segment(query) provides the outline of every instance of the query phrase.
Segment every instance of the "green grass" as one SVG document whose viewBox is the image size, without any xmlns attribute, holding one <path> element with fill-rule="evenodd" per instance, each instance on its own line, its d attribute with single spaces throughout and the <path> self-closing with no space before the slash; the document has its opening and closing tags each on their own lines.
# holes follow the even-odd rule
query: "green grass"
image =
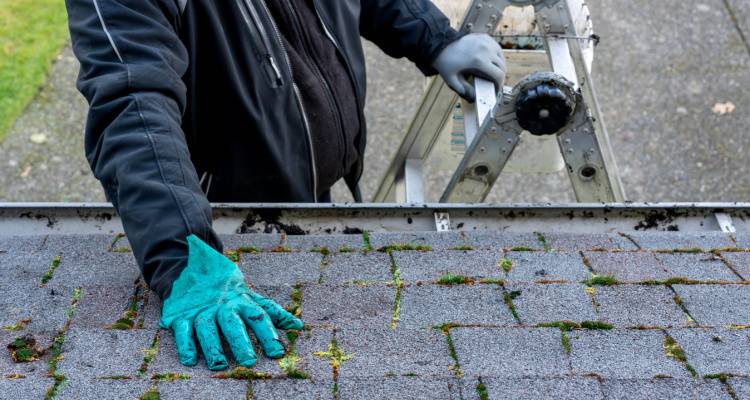
<svg viewBox="0 0 750 400">
<path fill-rule="evenodd" d="M 453 274 L 448 273 L 440 277 L 436 284 L 451 286 L 456 285 L 471 284 L 475 281 L 471 278 L 466 276 Z"/>
<path fill-rule="evenodd" d="M 14 122 L 37 93 L 40 86 L 44 83 L 50 66 L 69 37 L 66 21 L 67 17 L 64 2 L 59 0 L 1 0 L 0 5 L 0 142 L 3 139 Z"/>
<path fill-rule="evenodd" d="M 619 283 L 616 277 L 609 275 L 599 275 L 594 274 L 587 280 L 582 282 L 588 286 L 609 286 L 616 285 Z"/>
</svg>

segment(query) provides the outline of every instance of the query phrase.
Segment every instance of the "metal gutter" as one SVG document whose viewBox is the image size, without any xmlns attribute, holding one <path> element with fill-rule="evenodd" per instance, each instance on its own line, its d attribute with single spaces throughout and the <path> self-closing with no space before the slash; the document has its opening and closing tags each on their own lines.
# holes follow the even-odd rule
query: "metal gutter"
<svg viewBox="0 0 750 400">
<path fill-rule="evenodd" d="M 214 226 L 218 233 L 255 233 L 283 230 L 290 234 L 321 234 L 398 231 L 435 231 L 435 212 L 446 213 L 450 216 L 450 229 L 466 231 L 491 229 L 512 232 L 557 232 L 580 233 L 627 232 L 641 230 L 668 231 L 722 231 L 719 220 L 725 225 L 728 217 L 736 231 L 750 231 L 750 203 L 693 203 L 541 204 L 376 204 L 213 204 Z M 119 218 L 110 203 L 0 203 L 0 235 L 118 233 L 123 231 Z"/>
</svg>

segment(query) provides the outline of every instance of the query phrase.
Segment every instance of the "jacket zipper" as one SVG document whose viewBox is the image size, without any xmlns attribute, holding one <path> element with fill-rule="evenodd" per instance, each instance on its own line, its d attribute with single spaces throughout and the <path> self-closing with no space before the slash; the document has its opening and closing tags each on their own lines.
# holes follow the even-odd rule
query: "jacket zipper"
<svg viewBox="0 0 750 400">
<path fill-rule="evenodd" d="M 315 161 L 315 154 L 309 122 L 301 97 L 299 89 L 293 78 L 293 73 L 290 60 L 279 30 L 275 22 L 272 17 L 265 0 L 260 0 L 263 10 L 271 25 L 274 31 L 275 37 L 281 49 L 290 79 L 292 83 L 293 90 L 296 102 L 303 119 L 303 123 L 308 144 L 313 186 L 313 198 L 315 203 L 318 203 L 318 188 L 317 167 Z M 254 20 L 270 56 L 273 60 L 270 50 L 270 41 L 260 19 L 260 17 L 255 7 L 250 0 L 244 0 Z"/>
<path fill-rule="evenodd" d="M 294 5 L 294 0 L 285 0 L 291 11 L 294 21 L 295 27 L 303 41 L 303 50 L 307 58 L 311 61 L 310 66 L 317 78 L 323 85 L 327 101 L 334 112 L 336 112 L 336 124 L 341 141 L 342 156 L 344 161 L 347 159 L 347 145 L 346 136 L 342 119 L 342 113 L 337 103 L 330 84 L 323 74 L 317 60 L 312 55 L 311 51 L 312 47 L 309 37 L 300 24 L 301 19 Z"/>
<path fill-rule="evenodd" d="M 285 46 L 282 39 L 281 34 L 268 8 L 265 0 L 260 0 L 260 2 L 263 7 L 265 14 L 269 20 L 275 34 L 277 41 L 281 48 L 290 78 L 292 82 L 296 101 L 303 118 L 304 126 L 309 148 L 311 169 L 312 170 L 313 192 L 313 197 L 316 204 L 318 201 L 318 188 L 317 167 L 315 161 L 315 153 L 313 145 L 312 137 L 308 119 L 301 97 L 299 89 L 293 78 L 293 73 L 290 60 Z"/>
<path fill-rule="evenodd" d="M 320 23 L 324 30 L 324 32 L 328 38 L 333 44 L 346 64 L 350 79 L 356 94 L 360 90 L 357 86 L 353 71 L 350 64 L 338 42 L 333 35 L 322 17 L 318 7 L 318 0 L 313 0 L 313 8 Z M 363 174 L 363 154 L 359 154 L 358 161 L 358 166 L 359 172 L 356 180 L 359 182 Z M 361 111 L 359 111 L 360 125 L 360 130 L 364 129 L 364 119 Z M 360 95 L 356 95 L 357 99 L 358 110 L 362 110 Z"/>
<path fill-rule="evenodd" d="M 265 72 L 270 74 L 274 80 L 275 87 L 279 87 L 283 85 L 283 77 L 276 61 L 271 51 L 270 41 L 265 32 L 260 24 L 260 19 L 254 7 L 248 0 L 236 0 L 238 7 L 247 26 L 252 36 L 260 36 L 256 38 L 256 42 L 260 42 L 258 51 L 263 51 L 263 61 L 268 63 L 270 69 Z"/>
</svg>

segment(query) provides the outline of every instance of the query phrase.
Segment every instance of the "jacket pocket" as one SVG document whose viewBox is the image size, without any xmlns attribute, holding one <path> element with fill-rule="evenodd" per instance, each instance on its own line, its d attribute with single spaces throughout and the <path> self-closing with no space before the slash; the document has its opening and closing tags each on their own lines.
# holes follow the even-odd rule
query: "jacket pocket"
<svg viewBox="0 0 750 400">
<path fill-rule="evenodd" d="M 263 25 L 257 10 L 250 0 L 235 0 L 249 33 L 252 45 L 263 72 L 272 87 L 277 88 L 283 86 L 284 82 L 282 73 L 278 63 L 273 54 L 270 40 L 268 34 Z"/>
</svg>

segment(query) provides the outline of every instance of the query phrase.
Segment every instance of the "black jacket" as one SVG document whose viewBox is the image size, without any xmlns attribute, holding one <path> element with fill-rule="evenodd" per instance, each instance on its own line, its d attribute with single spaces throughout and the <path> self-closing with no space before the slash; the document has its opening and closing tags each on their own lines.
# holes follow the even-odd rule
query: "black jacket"
<svg viewBox="0 0 750 400">
<path fill-rule="evenodd" d="M 315 202 L 317 181 L 309 126 L 278 30 L 263 0 L 66 0 L 74 50 L 81 63 L 78 87 L 90 104 L 85 143 L 87 158 L 108 197 L 118 211 L 146 281 L 165 299 L 174 281 L 187 264 L 187 236 L 194 233 L 219 250 L 223 248 L 213 229 L 209 200 L 241 202 Z M 355 87 L 361 122 L 366 93 L 365 61 L 360 36 L 372 41 L 392 57 L 409 57 L 426 75 L 437 73 L 429 66 L 440 51 L 458 37 L 445 16 L 428 0 L 315 0 L 315 8 L 322 25 L 345 61 Z M 353 192 L 363 169 L 361 159 L 346 180 Z M 365 130 L 363 122 L 358 144 L 359 154 L 364 154 Z M 204 193 L 210 183 L 210 197 Z"/>
</svg>

